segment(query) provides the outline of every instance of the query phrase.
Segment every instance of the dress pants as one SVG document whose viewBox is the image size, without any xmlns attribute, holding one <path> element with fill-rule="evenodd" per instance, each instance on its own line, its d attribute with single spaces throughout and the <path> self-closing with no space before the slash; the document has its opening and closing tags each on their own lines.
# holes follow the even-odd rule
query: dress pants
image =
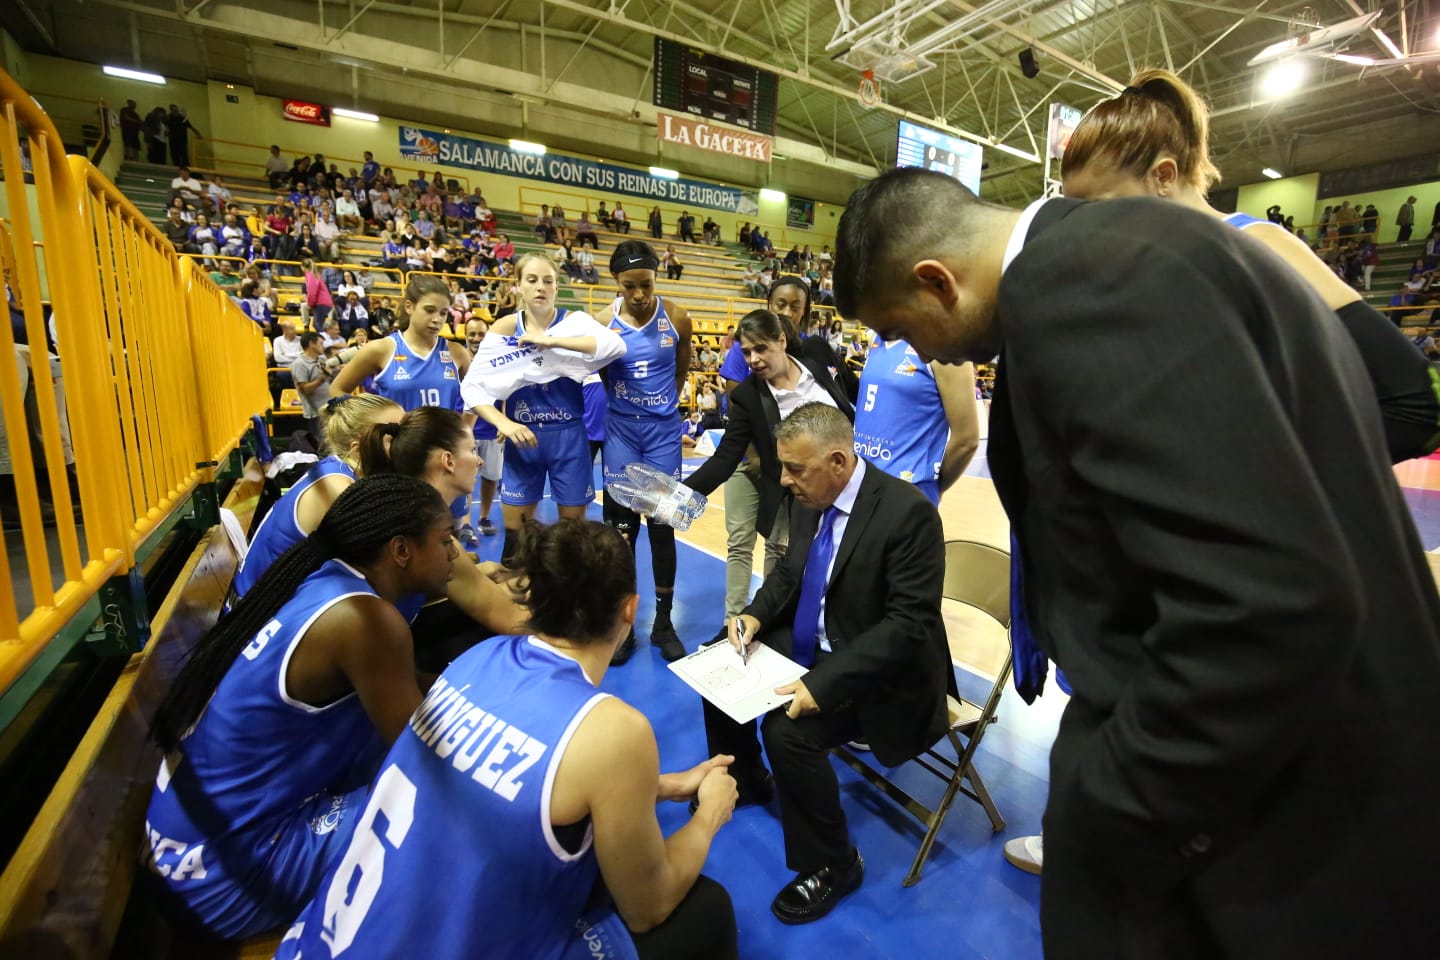
<svg viewBox="0 0 1440 960">
<path fill-rule="evenodd" d="M 780 805 L 787 867 L 800 875 L 850 862 L 852 849 L 846 818 L 841 805 L 838 781 L 828 751 L 861 735 L 854 711 L 845 710 L 832 714 L 818 713 L 791 721 L 782 706 L 759 719 L 760 731 L 775 780 Z M 760 741 L 756 736 L 756 723 L 738 724 L 707 701 L 702 701 L 709 754 L 728 754 L 736 757 L 731 769 L 742 792 L 763 775 Z M 788 655 L 791 645 L 789 625 L 763 632 L 760 640 Z M 820 660 L 827 654 L 816 652 Z"/>
<path fill-rule="evenodd" d="M 756 537 L 759 496 L 755 483 L 744 469 L 738 469 L 723 486 L 727 547 L 725 616 L 727 621 L 740 613 L 748 603 L 753 566 L 753 556 Z M 785 555 L 788 544 L 788 511 L 783 508 L 777 514 L 774 527 L 765 540 L 764 572 L 767 576 Z"/>
</svg>

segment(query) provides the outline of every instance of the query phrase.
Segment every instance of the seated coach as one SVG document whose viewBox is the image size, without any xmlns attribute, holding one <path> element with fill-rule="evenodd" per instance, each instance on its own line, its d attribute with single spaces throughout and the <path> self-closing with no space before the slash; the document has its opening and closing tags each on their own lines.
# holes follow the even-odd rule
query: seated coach
<svg viewBox="0 0 1440 960">
<path fill-rule="evenodd" d="M 705 721 L 711 752 L 733 755 L 740 804 L 766 802 L 778 788 L 787 864 L 798 875 L 773 898 L 772 911 L 783 923 L 806 923 L 825 915 L 863 880 L 863 860 L 851 842 L 828 750 L 853 739 L 866 739 L 880 762 L 890 766 L 912 758 L 939 739 L 946 729 L 946 694 L 953 681 L 941 612 L 944 554 L 941 522 L 934 506 L 912 486 L 867 464 L 854 453 L 853 428 L 845 415 L 829 405 L 813 402 L 800 406 L 779 426 L 776 440 L 784 487 L 794 495 L 789 550 L 741 615 L 743 642 L 733 620 L 728 631 L 732 644 L 761 642 L 811 668 L 803 679 L 779 690 L 795 693 L 792 703 L 763 717 L 759 726 L 775 776 L 766 773 L 753 723 L 740 725 L 706 702 Z"/>
</svg>

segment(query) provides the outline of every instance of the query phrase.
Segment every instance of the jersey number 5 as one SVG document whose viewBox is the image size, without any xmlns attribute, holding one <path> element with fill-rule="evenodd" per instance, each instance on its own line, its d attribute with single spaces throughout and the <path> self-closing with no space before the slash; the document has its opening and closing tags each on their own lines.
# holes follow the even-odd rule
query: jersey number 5
<svg viewBox="0 0 1440 960">
<path fill-rule="evenodd" d="M 399 849 L 413 823 L 417 789 L 398 766 L 392 765 L 379 776 L 349 847 L 332 880 L 326 897 L 321 938 L 328 945 L 332 957 L 338 957 L 351 946 L 366 915 L 373 904 L 383 879 L 384 861 L 387 850 Z"/>
<path fill-rule="evenodd" d="M 878 391 L 878 384 L 868 384 L 863 408 L 865 412 L 873 412 Z"/>
</svg>

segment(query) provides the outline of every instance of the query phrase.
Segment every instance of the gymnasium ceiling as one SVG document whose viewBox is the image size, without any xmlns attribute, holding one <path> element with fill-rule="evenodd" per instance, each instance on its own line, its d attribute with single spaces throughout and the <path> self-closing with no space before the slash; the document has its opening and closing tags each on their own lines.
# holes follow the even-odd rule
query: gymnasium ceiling
<svg viewBox="0 0 1440 960">
<path fill-rule="evenodd" d="M 1211 145 L 1229 186 L 1255 182 L 1266 165 L 1288 173 L 1341 168 L 1440 151 L 1440 0 L 1365 6 L 1364 0 L 1263 0 L 1248 8 L 1239 0 L 657 0 L 244 0 L 39 0 L 9 0 L 0 6 L 0 22 L 29 52 L 134 66 L 186 80 L 246 83 L 261 93 L 348 104 L 419 121 L 465 126 L 454 97 L 463 92 L 495 133 L 516 135 L 547 110 L 638 128 L 634 136 L 613 138 L 608 153 L 586 145 L 585 123 L 546 139 L 551 145 L 638 162 L 654 161 L 649 67 L 656 35 L 766 67 L 781 75 L 777 147 L 844 172 L 843 183 L 892 163 L 897 115 L 1038 155 L 1043 152 L 1047 105 L 1053 98 L 1084 109 L 1123 86 L 1133 70 L 1146 66 L 1171 66 L 1199 89 L 1214 109 Z M 1304 86 L 1284 99 L 1266 99 L 1251 56 L 1289 34 L 1297 20 L 1328 25 L 1379 9 L 1375 26 L 1330 51 L 1381 62 L 1374 67 L 1306 57 Z M 915 51 L 921 43 L 934 67 L 918 76 L 882 85 L 881 105 L 869 109 L 855 96 L 864 41 Z M 1000 150 L 988 149 L 984 193 L 1012 204 L 1039 195 L 1041 167 Z M 800 167 L 788 165 L 778 186 L 805 193 Z M 1040 75 L 1025 78 L 1016 57 L 1033 48 Z"/>
</svg>

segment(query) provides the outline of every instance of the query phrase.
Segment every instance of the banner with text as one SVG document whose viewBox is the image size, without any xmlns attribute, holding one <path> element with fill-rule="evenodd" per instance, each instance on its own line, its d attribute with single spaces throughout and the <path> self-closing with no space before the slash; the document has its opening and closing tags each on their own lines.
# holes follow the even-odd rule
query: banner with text
<svg viewBox="0 0 1440 960">
<path fill-rule="evenodd" d="M 813 229 L 815 217 L 815 201 L 805 198 L 792 195 L 787 198 L 787 226 L 792 228 Z"/>
<path fill-rule="evenodd" d="M 767 163 L 771 162 L 773 139 L 763 134 L 729 128 L 689 117 L 676 116 L 662 112 L 658 114 L 657 133 L 661 143 L 673 143 L 719 153 L 733 157 Z"/>
<path fill-rule="evenodd" d="M 288 99 L 284 99 L 283 104 L 283 115 L 286 120 L 330 127 L 331 121 L 329 108 L 323 105 L 311 102 Z"/>
<path fill-rule="evenodd" d="M 744 216 L 757 216 L 759 210 L 758 193 L 701 181 L 659 178 L 641 170 L 558 154 L 539 156 L 517 152 L 502 144 L 425 129 L 401 126 L 399 130 L 400 151 L 403 158 L 423 163 L 460 167 L 485 172 L 526 178 L 704 208 L 721 210 Z"/>
</svg>

